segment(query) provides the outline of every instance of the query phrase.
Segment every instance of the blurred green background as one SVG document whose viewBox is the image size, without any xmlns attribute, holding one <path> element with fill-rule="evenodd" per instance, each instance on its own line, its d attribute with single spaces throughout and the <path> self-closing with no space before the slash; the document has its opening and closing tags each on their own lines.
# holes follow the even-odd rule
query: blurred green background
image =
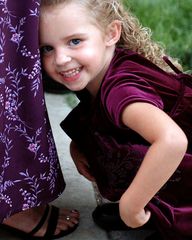
<svg viewBox="0 0 192 240">
<path fill-rule="evenodd" d="M 167 52 L 170 55 L 179 59 L 185 70 L 192 70 L 192 0 L 124 0 L 125 5 L 138 17 L 143 26 L 150 27 L 152 30 L 153 34 L 152 36 L 154 40 L 160 42 L 166 46 Z"/>
</svg>

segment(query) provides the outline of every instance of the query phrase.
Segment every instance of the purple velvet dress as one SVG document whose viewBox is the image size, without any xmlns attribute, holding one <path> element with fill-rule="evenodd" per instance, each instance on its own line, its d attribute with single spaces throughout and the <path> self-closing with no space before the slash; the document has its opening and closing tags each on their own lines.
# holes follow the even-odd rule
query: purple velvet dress
<svg viewBox="0 0 192 240">
<path fill-rule="evenodd" d="M 47 115 L 41 79 L 41 68 L 39 52 L 38 27 L 38 20 L 40 0 L 26 0 L 19 2 L 16 0 L 1 0 L 0 3 L 0 222 L 5 217 L 17 212 L 49 202 L 57 198 L 64 189 L 65 185 L 60 167 L 56 150 L 49 122 Z"/>
<path fill-rule="evenodd" d="M 125 106 L 134 102 L 146 102 L 152 104 L 166 112 L 170 117 L 174 119 L 187 135 L 189 142 L 188 150 L 182 162 L 168 182 L 164 185 L 146 207 L 152 212 L 152 218 L 166 240 L 183 240 L 192 239 L 192 135 L 192 80 L 191 76 L 179 72 L 176 74 L 168 74 L 141 56 L 131 51 L 120 49 L 116 49 L 115 55 L 103 80 L 98 94 L 93 103 L 88 92 L 84 91 L 77 93 L 80 102 L 60 125 L 64 130 L 78 145 L 87 157 L 101 194 L 106 198 L 112 201 L 117 201 L 128 187 L 135 175 L 150 144 L 136 133 L 122 124 L 121 119 L 121 114 Z"/>
</svg>

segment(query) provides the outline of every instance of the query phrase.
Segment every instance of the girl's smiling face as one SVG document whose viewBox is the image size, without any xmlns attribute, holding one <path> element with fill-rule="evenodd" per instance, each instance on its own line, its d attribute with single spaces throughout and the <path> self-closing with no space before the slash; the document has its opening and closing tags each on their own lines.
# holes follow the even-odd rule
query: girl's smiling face
<svg viewBox="0 0 192 240">
<path fill-rule="evenodd" d="M 111 39 L 111 31 L 106 31 L 105 33 L 100 29 L 86 10 L 78 3 L 69 3 L 71 4 L 62 3 L 55 6 L 44 6 L 41 8 L 40 25 L 40 46 L 42 57 L 42 62 L 45 70 L 51 78 L 64 85 L 69 89 L 73 91 L 78 91 L 87 88 L 92 95 L 96 94 L 99 88 L 101 82 L 113 56 L 115 44 Z"/>
</svg>

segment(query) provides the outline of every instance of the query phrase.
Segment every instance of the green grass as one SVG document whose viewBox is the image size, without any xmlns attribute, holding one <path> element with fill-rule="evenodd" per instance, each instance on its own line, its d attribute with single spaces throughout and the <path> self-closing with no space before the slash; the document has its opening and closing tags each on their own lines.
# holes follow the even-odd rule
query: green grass
<svg viewBox="0 0 192 240">
<path fill-rule="evenodd" d="M 167 53 L 174 57 L 179 58 L 181 63 L 183 64 L 185 70 L 192 69 L 192 0 L 124 0 L 126 6 L 130 8 L 135 15 L 139 18 L 143 26 L 151 27 L 153 34 L 153 39 L 166 45 Z"/>
</svg>

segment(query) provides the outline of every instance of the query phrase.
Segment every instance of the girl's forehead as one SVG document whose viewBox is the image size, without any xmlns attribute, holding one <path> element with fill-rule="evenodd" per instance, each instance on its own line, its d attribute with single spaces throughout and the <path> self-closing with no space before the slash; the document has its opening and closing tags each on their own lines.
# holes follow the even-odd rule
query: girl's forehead
<svg viewBox="0 0 192 240">
<path fill-rule="evenodd" d="M 100 27 L 100 25 L 95 16 L 86 7 L 86 6 L 80 3 L 74 2 L 75 1 L 69 2 L 67 0 L 67 4 L 66 2 L 62 2 L 58 4 L 54 5 L 44 6 L 41 7 L 41 17 L 48 20 L 50 18 L 54 18 L 67 21 L 70 22 L 75 21 L 76 23 L 80 22 L 85 24 L 86 23 L 90 23 L 95 25 L 98 27 Z"/>
<path fill-rule="evenodd" d="M 51 38 L 50 35 L 49 37 L 51 31 L 52 35 L 57 34 L 57 36 L 62 36 L 59 38 L 78 34 L 87 34 L 87 31 L 94 28 L 96 31 L 96 27 L 100 31 L 101 30 L 92 15 L 87 11 L 86 10 L 86 13 L 84 8 L 78 6 L 82 6 L 78 4 L 73 4 L 67 5 L 69 4 L 60 5 L 60 4 L 53 7 L 49 6 L 48 7 L 46 6 L 42 8 L 42 12 L 40 20 L 40 31 L 42 35 Z M 49 29 L 49 31 L 46 30 Z"/>
<path fill-rule="evenodd" d="M 73 1 L 68 3 L 62 2 L 61 3 L 54 5 L 42 6 L 41 9 L 41 15 L 45 15 L 46 14 L 51 15 L 57 17 L 55 16 L 61 17 L 63 16 L 67 18 L 68 17 L 72 18 L 71 19 L 75 18 L 76 19 L 86 18 L 90 16 L 92 16 L 91 15 L 88 10 L 88 9 L 84 8 L 86 7 Z"/>
<path fill-rule="evenodd" d="M 82 5 L 81 0 L 77 0 L 79 1 L 60 1 L 59 3 L 55 4 L 43 5 L 42 3 L 41 8 L 42 9 L 47 9 L 62 10 L 66 9 L 66 8 L 70 10 L 71 9 L 75 9 L 75 11 L 79 10 L 80 11 L 84 11 L 89 10 L 88 9 L 85 4 L 83 4 Z"/>
</svg>

